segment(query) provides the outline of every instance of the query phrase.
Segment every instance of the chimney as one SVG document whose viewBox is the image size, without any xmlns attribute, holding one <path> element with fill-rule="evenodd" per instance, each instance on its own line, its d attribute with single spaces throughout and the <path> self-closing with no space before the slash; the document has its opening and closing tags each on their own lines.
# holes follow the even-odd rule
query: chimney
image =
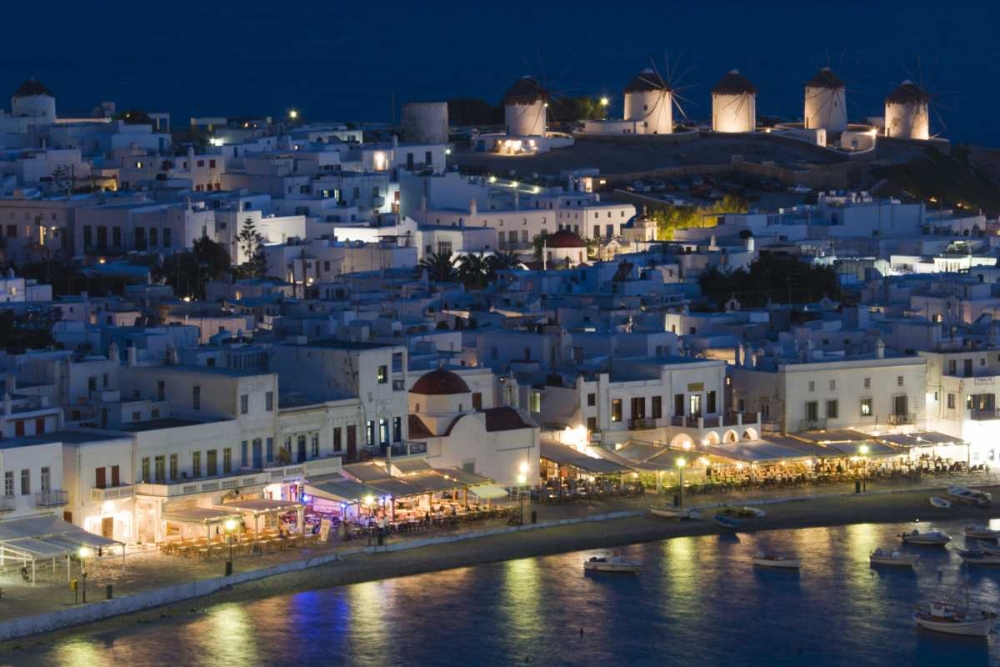
<svg viewBox="0 0 1000 667">
<path fill-rule="evenodd" d="M 885 344 L 879 336 L 875 343 L 875 354 L 877 359 L 883 359 L 885 355 Z"/>
<path fill-rule="evenodd" d="M 137 349 L 134 345 L 130 345 L 132 346 L 127 347 L 127 366 L 131 368 L 135 366 L 137 362 Z"/>
</svg>

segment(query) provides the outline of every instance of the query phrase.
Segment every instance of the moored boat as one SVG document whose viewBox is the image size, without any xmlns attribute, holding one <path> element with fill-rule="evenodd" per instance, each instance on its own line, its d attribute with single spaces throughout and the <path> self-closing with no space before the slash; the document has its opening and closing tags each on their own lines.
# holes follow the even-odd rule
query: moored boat
<svg viewBox="0 0 1000 667">
<path fill-rule="evenodd" d="M 782 554 L 769 554 L 763 551 L 757 551 L 753 559 L 753 564 L 759 567 L 763 567 L 787 569 L 799 569 L 801 564 L 801 559 Z"/>
<path fill-rule="evenodd" d="M 992 554 L 980 549 L 962 550 L 958 548 L 957 552 L 965 563 L 977 565 L 991 565 L 993 566 L 1000 565 L 1000 554 Z"/>
<path fill-rule="evenodd" d="M 877 565 L 895 566 L 906 567 L 914 567 L 919 559 L 919 555 L 902 553 L 898 551 L 889 551 L 878 548 L 870 553 L 870 565 Z"/>
<path fill-rule="evenodd" d="M 650 507 L 650 513 L 655 517 L 683 520 L 688 519 L 695 519 L 700 518 L 700 513 L 693 509 L 687 509 L 669 506 L 662 506 L 660 507 Z"/>
<path fill-rule="evenodd" d="M 926 629 L 938 632 L 965 636 L 988 637 L 996 622 L 997 614 L 992 612 L 981 611 L 976 615 L 960 608 L 956 604 L 945 602 L 933 602 L 926 608 L 918 609 L 913 618 L 917 625 Z"/>
<path fill-rule="evenodd" d="M 726 528 L 735 530 L 741 526 L 743 522 L 741 520 L 726 514 L 722 514 L 716 513 L 713 518 L 716 523 Z"/>
<path fill-rule="evenodd" d="M 938 497 L 929 497 L 929 503 L 934 507 L 940 509 L 946 509 L 951 508 L 952 505 L 950 501 L 944 498 Z"/>
<path fill-rule="evenodd" d="M 957 502 L 962 504 L 971 505 L 982 508 L 987 508 L 991 506 L 992 496 L 990 493 L 976 490 L 960 486 L 951 486 L 947 490 L 949 498 L 952 502 Z"/>
<path fill-rule="evenodd" d="M 965 536 L 972 539 L 981 540 L 991 540 L 996 541 L 1000 536 L 1000 530 L 995 530 L 991 529 L 987 526 L 979 524 L 966 526 L 964 530 Z"/>
<path fill-rule="evenodd" d="M 719 509 L 716 516 L 723 515 L 742 520 L 761 518 L 767 515 L 762 509 L 750 507 L 735 508 L 727 506 Z"/>
<path fill-rule="evenodd" d="M 977 541 L 978 548 L 984 552 L 988 554 L 993 555 L 1000 556 L 1000 545 L 994 543 L 983 541 Z"/>
<path fill-rule="evenodd" d="M 619 552 L 615 551 L 613 557 L 609 559 L 605 556 L 594 556 L 584 562 L 584 568 L 585 572 L 597 572 L 612 573 L 633 574 L 639 572 L 641 565 L 638 561 L 633 561 L 622 559 Z"/>
<path fill-rule="evenodd" d="M 904 544 L 923 546 L 943 546 L 952 540 L 949 536 L 941 531 L 933 530 L 922 533 L 915 529 L 912 532 L 900 534 L 900 536 Z"/>
</svg>

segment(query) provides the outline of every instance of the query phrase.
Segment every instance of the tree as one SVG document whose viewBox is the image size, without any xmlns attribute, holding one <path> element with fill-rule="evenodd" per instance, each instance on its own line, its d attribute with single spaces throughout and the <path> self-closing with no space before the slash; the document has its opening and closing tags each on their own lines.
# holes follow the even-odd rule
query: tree
<svg viewBox="0 0 1000 667">
<path fill-rule="evenodd" d="M 836 271 L 831 267 L 808 264 L 796 258 L 764 253 L 747 270 L 723 271 L 713 266 L 699 274 L 699 284 L 703 296 L 720 308 L 734 295 L 745 307 L 763 307 L 770 301 L 781 303 L 804 303 L 818 301 L 825 296 L 837 295 L 838 288 Z"/>
<path fill-rule="evenodd" d="M 251 217 L 247 217 L 237 237 L 240 254 L 245 258 L 238 268 L 239 275 L 244 278 L 255 279 L 261 277 L 266 273 L 267 267 L 266 259 L 264 255 L 263 244 L 264 238 L 256 229 L 255 223 Z"/>
<path fill-rule="evenodd" d="M 486 258 L 486 276 L 488 283 L 493 281 L 497 278 L 497 273 L 501 271 L 514 269 L 520 267 L 522 263 L 517 253 L 509 251 L 500 251 Z"/>
<path fill-rule="evenodd" d="M 585 96 L 568 97 L 556 97 L 551 100 L 550 105 L 551 117 L 556 120 L 565 121 L 599 120 L 606 118 L 606 107 L 600 103 L 600 99 Z"/>
<path fill-rule="evenodd" d="M 176 294 L 183 296 L 193 296 L 200 299 L 205 297 L 205 281 L 219 279 L 230 269 L 230 258 L 224 246 L 206 237 L 194 241 L 193 250 L 174 253 L 166 257 L 161 265 L 153 270 L 153 278 L 172 286 Z"/>
<path fill-rule="evenodd" d="M 416 268 L 416 272 L 418 276 L 424 271 L 426 271 L 430 280 L 441 282 L 449 282 L 455 280 L 457 273 L 455 268 L 456 258 L 454 258 L 452 252 L 450 250 L 438 253 L 432 252 L 428 254 L 420 260 Z"/>
<path fill-rule="evenodd" d="M 462 255 L 458 258 L 457 263 L 458 269 L 457 273 L 459 279 L 467 289 L 474 290 L 482 289 L 485 285 L 488 271 L 488 265 L 482 253 L 477 255 L 469 254 Z"/>
<path fill-rule="evenodd" d="M 548 230 L 542 230 L 539 234 L 535 235 L 532 240 L 533 248 L 533 254 L 536 261 L 541 261 L 543 256 L 544 249 L 548 235 Z"/>
<path fill-rule="evenodd" d="M 457 126 L 468 125 L 502 125 L 504 121 L 504 111 L 502 107 L 498 106 L 477 98 L 454 98 L 447 101 L 448 115 L 450 123 Z"/>
<path fill-rule="evenodd" d="M 656 207 L 649 212 L 650 217 L 657 223 L 657 240 L 672 240 L 675 230 L 695 227 L 702 228 L 716 227 L 718 216 L 728 213 L 745 213 L 748 209 L 747 203 L 743 199 L 726 194 L 722 199 L 709 206 L 698 207 L 688 206 L 670 206 Z"/>
</svg>

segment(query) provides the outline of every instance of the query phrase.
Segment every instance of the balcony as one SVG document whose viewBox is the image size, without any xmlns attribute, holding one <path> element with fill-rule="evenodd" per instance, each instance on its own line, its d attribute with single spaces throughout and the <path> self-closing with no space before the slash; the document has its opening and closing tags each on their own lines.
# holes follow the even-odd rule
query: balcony
<svg viewBox="0 0 1000 667">
<path fill-rule="evenodd" d="M 1000 419 L 1000 410 L 994 409 L 969 409 L 969 418 L 976 421 L 982 421 Z"/>
<path fill-rule="evenodd" d="M 61 490 L 46 491 L 35 493 L 35 507 L 54 507 L 63 506 L 68 503 L 68 492 Z"/>
<path fill-rule="evenodd" d="M 649 430 L 657 428 L 657 420 L 654 418 L 634 418 L 629 420 L 628 423 L 629 430 Z"/>
<path fill-rule="evenodd" d="M 340 472 L 342 468 L 340 455 L 308 460 L 300 463 L 266 468 L 263 473 L 267 475 L 267 483 L 279 483 L 286 480 L 298 480 L 310 475 L 315 476 Z"/>
<path fill-rule="evenodd" d="M 798 431 L 822 430 L 827 428 L 827 419 L 814 418 L 816 419 L 806 419 L 801 421 L 799 425 Z"/>
<path fill-rule="evenodd" d="M 16 496 L 2 496 L 0 499 L 0 511 L 4 512 L 16 510 Z"/>
<path fill-rule="evenodd" d="M 103 488 L 95 488 L 91 489 L 91 500 L 97 502 L 102 502 L 108 500 L 115 500 L 131 498 L 135 495 L 135 487 L 131 485 L 116 486 Z"/>
<path fill-rule="evenodd" d="M 382 444 L 370 449 L 374 457 L 401 457 L 423 455 L 427 454 L 427 442 L 422 442 L 406 440 L 400 443 Z"/>
<path fill-rule="evenodd" d="M 141 496 L 164 498 L 172 498 L 207 493 L 215 493 L 233 490 L 242 490 L 257 486 L 263 486 L 269 482 L 264 475 L 251 474 L 249 475 L 233 475 L 222 477 L 177 480 L 173 482 L 151 483 L 140 483 L 135 485 L 135 494 Z"/>
<path fill-rule="evenodd" d="M 887 419 L 889 425 L 901 425 L 914 424 L 916 420 L 916 415 L 913 413 L 903 413 L 899 414 L 890 414 Z"/>
</svg>

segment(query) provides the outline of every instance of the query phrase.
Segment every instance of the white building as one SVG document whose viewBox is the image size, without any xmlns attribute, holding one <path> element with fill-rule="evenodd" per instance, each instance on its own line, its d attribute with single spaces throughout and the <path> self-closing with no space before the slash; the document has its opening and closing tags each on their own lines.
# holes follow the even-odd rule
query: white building
<svg viewBox="0 0 1000 667">
<path fill-rule="evenodd" d="M 885 103 L 885 126 L 886 136 L 893 138 L 924 140 L 930 139 L 929 124 L 929 106 L 930 96 L 912 81 L 906 80 L 895 90 L 887 96 Z"/>
</svg>

